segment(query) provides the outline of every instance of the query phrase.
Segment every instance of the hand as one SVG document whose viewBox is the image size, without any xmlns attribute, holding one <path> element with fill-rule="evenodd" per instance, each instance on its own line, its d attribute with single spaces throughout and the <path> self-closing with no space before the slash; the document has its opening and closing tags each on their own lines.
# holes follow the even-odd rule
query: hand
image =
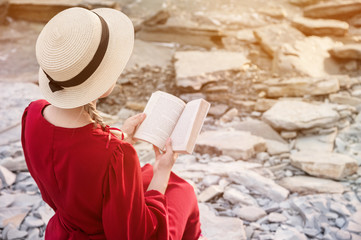
<svg viewBox="0 0 361 240">
<path fill-rule="evenodd" d="M 144 113 L 140 113 L 131 117 L 126 120 L 121 128 L 124 134 L 124 141 L 126 141 L 134 145 L 135 141 L 133 138 L 136 128 L 143 122 L 146 116 L 146 114 Z"/>
<path fill-rule="evenodd" d="M 159 148 L 153 145 L 153 147 L 155 154 L 156 159 L 155 162 L 154 167 L 154 171 L 168 171 L 170 172 L 178 156 L 178 154 L 173 152 L 171 139 L 169 138 L 168 137 L 165 148 L 165 152 L 162 153 L 159 149 Z"/>
</svg>

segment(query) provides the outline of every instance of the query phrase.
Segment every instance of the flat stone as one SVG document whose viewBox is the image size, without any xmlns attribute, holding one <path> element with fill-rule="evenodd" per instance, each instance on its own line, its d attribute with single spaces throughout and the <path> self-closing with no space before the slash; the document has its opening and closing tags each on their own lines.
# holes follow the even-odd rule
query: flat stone
<svg viewBox="0 0 361 240">
<path fill-rule="evenodd" d="M 291 192 L 296 192 L 300 194 L 305 195 L 323 193 L 334 193 L 341 194 L 345 191 L 343 185 L 337 182 L 327 179 L 318 178 L 305 176 L 294 176 L 292 177 L 288 177 L 284 178 L 277 182 L 279 184 L 290 191 Z"/>
<path fill-rule="evenodd" d="M 252 222 L 254 222 L 263 217 L 267 215 L 267 214 L 262 208 L 254 206 L 244 206 L 246 207 L 238 208 L 240 209 L 236 212 L 237 216 L 244 220 Z"/>
<path fill-rule="evenodd" d="M 335 236 L 336 236 L 337 239 L 342 240 L 351 240 L 352 238 L 351 234 L 348 232 L 344 230 L 341 229 L 337 231 Z"/>
<path fill-rule="evenodd" d="M 268 221 L 274 223 L 281 223 L 287 221 L 288 218 L 282 214 L 274 212 L 273 212 L 269 214 L 268 217 Z"/>
<path fill-rule="evenodd" d="M 51 218 L 55 213 L 53 209 L 49 206 L 46 204 L 38 208 L 38 210 L 37 210 L 41 217 L 41 218 L 45 224 L 47 224 Z"/>
<path fill-rule="evenodd" d="M 321 2 L 321 3 L 309 6 L 304 9 L 304 16 L 314 18 L 340 18 L 344 17 L 348 18 L 353 15 L 361 12 L 361 2 L 357 0 L 346 0 L 344 1 L 333 1 Z"/>
<path fill-rule="evenodd" d="M 332 152 L 334 148 L 334 144 L 337 134 L 337 128 L 335 131 L 329 134 L 312 135 L 306 136 L 300 136 L 296 138 L 295 147 L 297 149 L 300 151 L 307 150 L 317 151 L 326 152 Z"/>
<path fill-rule="evenodd" d="M 358 166 L 356 160 L 346 155 L 330 152 L 301 151 L 300 152 L 292 153 L 291 156 L 291 163 L 292 165 L 301 169 L 309 174 L 313 176 L 328 178 L 338 180 L 340 180 L 345 177 L 353 174 L 357 172 Z"/>
<path fill-rule="evenodd" d="M 37 227 L 36 228 L 40 227 L 44 225 L 44 221 L 41 219 L 37 218 L 33 216 L 29 216 L 25 218 L 24 224 L 28 226 L 29 228 L 33 228 Z"/>
<path fill-rule="evenodd" d="M 297 18 L 292 19 L 292 23 L 296 28 L 302 32 L 307 35 L 316 35 L 320 36 L 329 35 L 341 36 L 345 35 L 348 31 L 349 27 L 348 23 L 343 21 L 328 19 L 316 19 L 300 17 L 295 17 Z"/>
<path fill-rule="evenodd" d="M 272 58 L 279 47 L 286 43 L 292 43 L 297 40 L 305 38 L 301 32 L 289 25 L 285 24 L 276 24 L 274 25 L 270 25 L 255 29 L 254 34 L 256 38 L 261 45 L 264 50 L 265 50 Z"/>
<path fill-rule="evenodd" d="M 4 208 L 7 207 L 13 203 L 15 199 L 16 195 L 14 194 L 12 194 L 2 193 L 0 197 L 0 208 Z"/>
<path fill-rule="evenodd" d="M 21 231 L 17 229 L 13 228 L 9 230 L 7 234 L 7 239 L 10 240 L 21 239 L 27 236 L 29 234 L 25 231 Z"/>
<path fill-rule="evenodd" d="M 311 36 L 301 40 L 297 40 L 291 44 L 284 44 L 275 52 L 271 71 L 281 77 L 294 77 L 298 76 L 309 77 L 327 77 L 331 75 L 340 74 L 340 66 L 329 54 L 328 50 L 337 46 L 341 45 L 341 43 L 335 42 L 330 37 L 323 37 Z"/>
<path fill-rule="evenodd" d="M 258 98 L 255 104 L 254 110 L 257 111 L 264 112 L 270 109 L 273 105 L 277 103 L 277 100 L 274 99 Z"/>
<path fill-rule="evenodd" d="M 279 134 L 279 133 L 274 130 L 271 126 L 264 122 L 259 120 L 250 119 L 243 121 L 230 124 L 231 127 L 237 130 L 249 132 L 253 135 L 261 137 L 265 139 L 266 140 L 270 140 L 277 141 L 281 143 L 287 144 L 287 143 Z"/>
<path fill-rule="evenodd" d="M 332 123 L 336 122 L 339 118 L 339 114 L 333 110 L 332 106 L 325 104 L 317 105 L 299 101 L 279 101 L 270 109 L 263 114 L 262 119 L 273 127 L 277 129 L 291 130 L 306 129 L 321 126 Z"/>
<path fill-rule="evenodd" d="M 253 135 L 248 132 L 238 131 L 227 131 L 220 130 L 216 131 L 206 131 L 200 134 L 197 139 L 195 151 L 202 153 L 215 153 L 221 155 L 228 155 L 236 159 L 242 159 L 246 160 L 254 156 L 257 152 L 261 152 L 265 151 L 266 147 L 264 139 Z"/>
<path fill-rule="evenodd" d="M 266 143 L 267 152 L 271 155 L 278 155 L 284 153 L 288 153 L 290 150 L 288 144 L 283 143 L 278 141 L 272 140 L 268 140 L 267 138 Z"/>
<path fill-rule="evenodd" d="M 334 77 L 295 77 L 291 78 L 276 78 L 268 80 L 262 83 L 264 90 L 266 91 L 267 97 L 302 97 L 305 95 L 323 95 L 337 92 L 340 88 L 338 79 Z"/>
<path fill-rule="evenodd" d="M 223 198 L 229 201 L 233 204 L 239 204 L 249 206 L 256 206 L 258 205 L 256 200 L 251 196 L 236 189 L 231 187 L 227 188 L 226 188 L 223 195 Z"/>
<path fill-rule="evenodd" d="M 332 56 L 337 58 L 346 59 L 356 59 L 360 60 L 361 58 L 361 44 L 347 44 L 345 45 L 340 46 L 330 49 L 329 51 Z"/>
<path fill-rule="evenodd" d="M 337 93 L 333 93 L 335 94 L 330 94 L 329 97 L 330 101 L 334 103 L 342 104 L 346 105 L 355 106 L 355 107 L 360 105 L 361 104 L 361 100 L 360 98 L 351 96 L 347 94 Z"/>
<path fill-rule="evenodd" d="M 289 0 L 290 3 L 300 6 L 304 6 L 311 5 L 321 2 L 323 0 Z"/>
<path fill-rule="evenodd" d="M 222 192 L 223 194 L 223 188 L 218 185 L 214 185 L 207 187 L 203 192 L 202 191 L 198 197 L 198 201 L 201 202 L 206 202 L 217 196 L 219 196 Z"/>
<path fill-rule="evenodd" d="M 225 113 L 229 107 L 228 105 L 224 104 L 212 104 L 209 110 L 208 114 L 211 115 L 216 116 L 214 117 L 219 117 Z"/>
<path fill-rule="evenodd" d="M 6 158 L 3 162 L 2 160 L 1 165 L 11 171 L 28 171 L 28 170 L 24 156 L 18 156 L 20 157 L 12 158 Z"/>
<path fill-rule="evenodd" d="M 187 88 L 191 88 L 195 90 L 199 90 L 203 84 L 210 82 L 216 82 L 219 80 L 223 80 L 222 73 L 223 72 L 234 70 L 240 70 L 244 64 L 248 63 L 249 61 L 244 53 L 220 51 L 212 51 L 208 52 L 196 51 L 177 51 L 174 56 L 175 61 L 176 83 L 177 87 Z M 207 65 L 202 63 L 207 62 Z M 221 74 L 221 75 L 217 76 L 217 74 Z"/>
<path fill-rule="evenodd" d="M 345 229 L 346 230 L 353 233 L 356 233 L 360 234 L 361 232 L 361 224 L 360 224 L 350 221 Z"/>
<path fill-rule="evenodd" d="M 211 211 L 207 205 L 200 203 L 199 205 L 201 226 L 202 234 L 209 239 L 215 240 L 232 239 L 246 240 L 246 235 L 244 227 L 242 220 L 237 218 L 227 217 L 221 217 L 217 216 Z"/>
<path fill-rule="evenodd" d="M 284 200 L 288 197 L 289 191 L 277 184 L 272 180 L 268 178 L 262 176 L 253 171 L 247 171 L 239 172 L 234 171 L 229 173 L 229 178 L 233 181 L 239 184 L 243 185 L 250 190 L 255 191 L 275 201 L 279 202 Z"/>
<path fill-rule="evenodd" d="M 281 133 L 281 137 L 285 139 L 292 139 L 297 137 L 297 132 L 295 131 L 282 131 Z"/>
<path fill-rule="evenodd" d="M 30 208 L 24 207 L 8 207 L 4 208 L 0 208 L 0 228 L 2 228 L 9 224 L 13 224 L 16 228 L 18 228 L 23 220 L 30 210 Z"/>
<path fill-rule="evenodd" d="M 16 179 L 16 175 L 10 171 L 6 168 L 1 165 L 0 166 L 0 180 L 1 180 L 0 184 L 0 188 L 10 186 L 14 183 Z"/>
</svg>

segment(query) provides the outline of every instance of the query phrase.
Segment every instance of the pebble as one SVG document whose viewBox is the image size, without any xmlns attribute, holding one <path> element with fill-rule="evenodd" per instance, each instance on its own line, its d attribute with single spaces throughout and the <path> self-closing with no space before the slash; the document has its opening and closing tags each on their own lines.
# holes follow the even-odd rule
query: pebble
<svg viewBox="0 0 361 240">
<path fill-rule="evenodd" d="M 244 220 L 252 222 L 256 221 L 261 218 L 267 215 L 267 213 L 261 208 L 253 206 L 246 206 L 241 208 L 236 211 L 237 216 Z"/>
<path fill-rule="evenodd" d="M 273 212 L 269 214 L 268 217 L 268 221 L 272 223 L 282 223 L 286 221 L 287 221 L 287 217 L 282 214 L 274 212 Z"/>
<path fill-rule="evenodd" d="M 25 218 L 25 220 L 24 224 L 26 225 L 30 228 L 39 227 L 43 226 L 44 224 L 43 220 L 32 216 L 29 216 Z"/>
</svg>

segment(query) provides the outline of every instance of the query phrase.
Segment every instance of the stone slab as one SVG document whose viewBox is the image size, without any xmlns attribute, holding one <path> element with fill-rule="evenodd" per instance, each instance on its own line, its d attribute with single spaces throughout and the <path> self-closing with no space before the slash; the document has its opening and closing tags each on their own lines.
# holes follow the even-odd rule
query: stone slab
<svg viewBox="0 0 361 240">
<path fill-rule="evenodd" d="M 340 180 L 347 176 L 351 175 L 357 172 L 358 165 L 356 160 L 346 155 L 330 152 L 301 151 L 300 152 L 292 153 L 291 156 L 291 163 L 292 165 L 301 169 L 309 174 L 313 176 L 333 179 Z"/>
<path fill-rule="evenodd" d="M 247 58 L 244 53 L 220 51 L 211 51 L 207 52 L 197 51 L 177 51 L 174 56 L 175 61 L 176 81 L 176 86 L 184 88 L 190 88 L 195 90 L 199 90 L 202 86 L 204 84 L 208 82 L 216 82 L 220 79 L 216 76 L 216 72 L 217 73 L 234 70 L 240 70 L 244 64 L 250 62 Z M 207 62 L 207 64 L 203 63 Z"/>
<path fill-rule="evenodd" d="M 236 159 L 242 159 L 246 160 L 254 156 L 257 152 L 261 152 L 265 151 L 266 147 L 264 139 L 257 136 L 255 136 L 248 132 L 240 131 L 225 131 L 220 130 L 216 131 L 206 131 L 200 134 L 197 139 L 196 143 L 196 147 L 195 151 L 202 153 L 214 153 L 222 155 L 227 155 L 232 157 Z"/>
<path fill-rule="evenodd" d="M 312 177 L 306 176 L 296 176 L 292 177 L 288 177 L 284 178 L 277 182 L 279 184 L 287 189 L 291 192 L 296 192 L 303 195 L 315 194 L 324 193 L 331 193 L 342 194 L 345 190 L 342 184 L 332 180 Z"/>
<path fill-rule="evenodd" d="M 328 19 L 314 19 L 301 17 L 297 17 L 293 19 L 292 20 L 292 24 L 298 29 L 305 34 L 308 35 L 324 36 L 326 35 L 343 36 L 347 33 L 349 28 L 349 24 L 346 22 L 338 20 Z"/>
<path fill-rule="evenodd" d="M 316 105 L 300 101 L 285 101 L 278 101 L 274 106 L 263 114 L 262 119 L 273 127 L 277 129 L 291 130 L 306 129 L 321 126 L 325 124 L 329 124 L 338 121 L 340 117 L 338 113 L 334 111 L 331 105 L 323 104 Z"/>
<path fill-rule="evenodd" d="M 361 1 L 357 0 L 343 0 L 341 1 L 328 1 L 306 7 L 304 10 L 304 16 L 314 18 L 341 18 L 346 17 L 348 18 L 353 15 L 361 12 Z"/>
<path fill-rule="evenodd" d="M 329 50 L 330 54 L 334 57 L 344 59 L 354 59 L 361 60 L 361 46 L 360 42 L 359 44 L 354 43 L 356 44 L 348 44 L 341 46 L 336 47 Z"/>
</svg>

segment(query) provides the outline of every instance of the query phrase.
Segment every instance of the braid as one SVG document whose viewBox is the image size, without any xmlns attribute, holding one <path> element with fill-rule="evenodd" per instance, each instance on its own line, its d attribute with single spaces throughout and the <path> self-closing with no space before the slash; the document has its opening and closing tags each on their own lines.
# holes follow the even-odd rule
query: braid
<svg viewBox="0 0 361 240">
<path fill-rule="evenodd" d="M 94 125 L 96 128 L 97 124 L 101 125 L 102 128 L 105 129 L 106 125 L 103 120 L 99 113 L 96 109 L 94 104 L 93 103 L 89 103 L 85 105 L 84 104 L 84 109 L 89 115 L 94 122 Z"/>
</svg>

